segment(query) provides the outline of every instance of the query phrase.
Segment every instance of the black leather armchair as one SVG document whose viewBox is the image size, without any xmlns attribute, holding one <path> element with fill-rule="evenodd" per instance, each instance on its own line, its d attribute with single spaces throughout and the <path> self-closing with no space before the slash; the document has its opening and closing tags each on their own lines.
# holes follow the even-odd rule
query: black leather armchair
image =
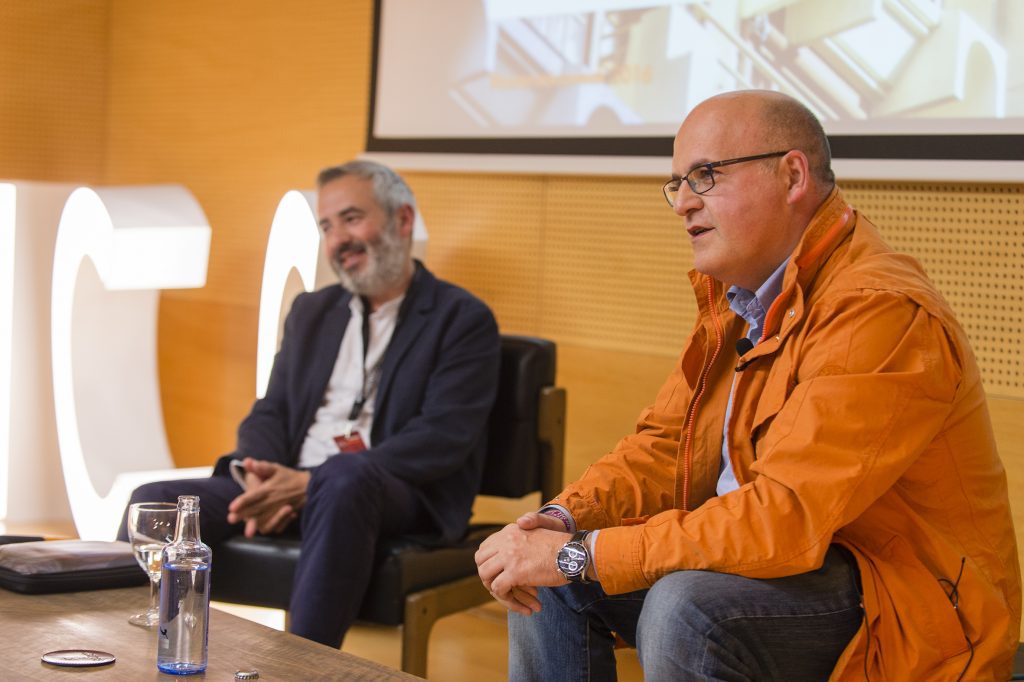
<svg viewBox="0 0 1024 682">
<path fill-rule="evenodd" d="M 554 343 L 540 338 L 502 335 L 501 366 L 497 400 L 489 421 L 489 441 L 480 494 L 516 498 L 539 490 L 544 502 L 560 492 L 563 476 L 566 390 L 554 386 L 556 351 Z M 429 548 L 409 538 L 395 537 L 382 542 L 378 550 L 377 569 L 360 610 L 359 620 L 402 627 L 402 670 L 422 677 L 426 675 L 429 634 L 436 619 L 486 602 L 490 597 L 477 576 L 473 555 L 483 539 L 500 528 L 501 524 L 473 524 L 458 545 Z M 301 541 L 294 539 L 270 537 L 245 538 L 239 535 L 214 548 L 213 599 L 233 603 L 287 609 Z"/>
</svg>

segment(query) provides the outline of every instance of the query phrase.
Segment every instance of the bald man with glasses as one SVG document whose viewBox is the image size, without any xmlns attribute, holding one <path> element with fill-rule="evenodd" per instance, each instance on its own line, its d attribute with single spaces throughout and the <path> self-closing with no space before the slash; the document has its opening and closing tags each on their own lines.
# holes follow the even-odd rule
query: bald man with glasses
<svg viewBox="0 0 1024 682">
<path fill-rule="evenodd" d="M 826 135 L 816 117 L 798 101 L 775 92 L 745 91 L 715 96 L 694 108 L 675 137 L 672 178 L 662 188 L 693 246 L 698 321 L 670 377 L 627 436 L 538 512 L 528 513 L 483 543 L 476 557 L 483 585 L 509 610 L 511 680 L 614 680 L 616 639 L 635 645 L 647 680 L 1009 679 L 1020 626 L 1020 575 L 1005 474 L 995 447 L 979 372 L 964 331 L 915 260 L 891 251 L 870 221 L 846 202 L 835 184 Z"/>
</svg>

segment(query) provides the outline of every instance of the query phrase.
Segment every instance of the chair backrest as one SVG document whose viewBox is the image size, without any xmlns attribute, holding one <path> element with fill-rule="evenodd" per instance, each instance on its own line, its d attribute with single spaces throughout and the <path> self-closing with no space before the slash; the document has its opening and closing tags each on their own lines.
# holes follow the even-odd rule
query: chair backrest
<svg viewBox="0 0 1024 682">
<path fill-rule="evenodd" d="M 546 500 L 560 492 L 563 473 L 565 396 L 564 389 L 554 387 L 556 366 L 556 345 L 549 340 L 525 336 L 501 335 L 501 366 L 497 397 L 489 422 L 489 441 L 480 490 L 481 494 L 517 498 L 538 490 Z"/>
</svg>

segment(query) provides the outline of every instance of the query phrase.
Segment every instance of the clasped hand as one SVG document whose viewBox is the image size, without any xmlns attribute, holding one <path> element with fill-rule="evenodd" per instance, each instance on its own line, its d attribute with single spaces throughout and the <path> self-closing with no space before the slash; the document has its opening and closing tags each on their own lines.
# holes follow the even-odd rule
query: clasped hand
<svg viewBox="0 0 1024 682">
<path fill-rule="evenodd" d="M 531 511 L 486 539 L 474 555 L 481 580 L 497 601 L 510 610 L 523 615 L 530 615 L 540 611 L 541 606 L 537 596 L 537 588 L 541 586 L 558 586 L 568 583 L 555 566 L 557 552 L 571 537 L 560 520 Z"/>
<path fill-rule="evenodd" d="M 251 538 L 258 532 L 262 534 L 280 533 L 295 519 L 306 500 L 306 492 L 310 477 L 309 472 L 294 469 L 275 463 L 246 457 L 243 461 L 245 472 L 246 490 L 229 504 L 227 521 L 232 524 L 245 521 L 244 535 Z"/>
</svg>

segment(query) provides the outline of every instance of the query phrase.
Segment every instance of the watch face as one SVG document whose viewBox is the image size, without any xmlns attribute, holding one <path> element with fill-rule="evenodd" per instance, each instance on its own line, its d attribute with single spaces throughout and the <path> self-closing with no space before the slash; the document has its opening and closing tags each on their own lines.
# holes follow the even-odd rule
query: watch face
<svg viewBox="0 0 1024 682">
<path fill-rule="evenodd" d="M 587 561 L 587 554 L 583 547 L 577 543 L 573 543 L 562 547 L 557 556 L 557 562 L 559 570 L 567 577 L 574 577 L 582 575 L 585 570 Z"/>
</svg>

